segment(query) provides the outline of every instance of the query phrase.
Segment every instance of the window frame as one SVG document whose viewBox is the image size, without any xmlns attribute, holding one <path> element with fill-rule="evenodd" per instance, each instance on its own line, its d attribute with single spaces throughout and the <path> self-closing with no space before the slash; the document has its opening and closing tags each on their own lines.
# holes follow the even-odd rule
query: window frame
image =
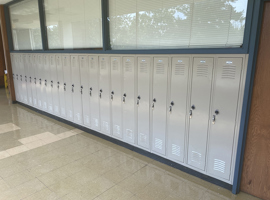
<svg viewBox="0 0 270 200">
<path fill-rule="evenodd" d="M 9 48 L 10 48 L 10 52 L 17 53 L 80 53 L 106 54 L 248 54 L 249 52 L 250 35 L 252 22 L 253 10 L 255 0 L 248 0 L 248 4 L 247 11 L 245 28 L 244 35 L 243 44 L 241 47 L 229 48 L 189 48 L 167 49 L 146 49 L 142 50 L 138 49 L 130 50 L 112 50 L 110 46 L 110 40 L 108 15 L 109 10 L 108 8 L 109 4 L 108 0 L 101 0 L 102 14 L 102 33 L 103 45 L 102 49 L 93 48 L 81 49 L 62 49 L 56 50 L 48 48 L 48 40 L 47 36 L 45 11 L 44 4 L 44 0 L 38 0 L 39 10 L 42 41 L 43 46 L 42 50 L 14 50 L 11 28 L 9 6 L 25 0 L 12 0 L 14 1 L 5 4 L 4 6 L 7 28 Z"/>
</svg>

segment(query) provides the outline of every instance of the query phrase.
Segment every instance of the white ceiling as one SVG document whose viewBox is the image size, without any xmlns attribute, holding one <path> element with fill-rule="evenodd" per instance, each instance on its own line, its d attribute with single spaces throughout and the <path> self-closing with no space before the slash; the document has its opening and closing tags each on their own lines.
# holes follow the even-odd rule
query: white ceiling
<svg viewBox="0 0 270 200">
<path fill-rule="evenodd" d="M 13 0 L 0 0 L 0 5 L 3 4 L 5 4 L 12 1 Z"/>
</svg>

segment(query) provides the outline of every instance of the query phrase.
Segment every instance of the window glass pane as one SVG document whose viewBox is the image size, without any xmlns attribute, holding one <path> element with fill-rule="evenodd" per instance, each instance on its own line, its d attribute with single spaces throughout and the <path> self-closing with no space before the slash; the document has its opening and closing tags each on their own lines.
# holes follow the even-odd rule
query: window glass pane
<svg viewBox="0 0 270 200">
<path fill-rule="evenodd" d="M 38 5 L 38 1 L 36 0 L 26 0 L 21 2 L 20 2 L 10 6 L 9 8 L 10 10 L 10 14 L 12 33 L 13 38 L 14 50 L 41 50 L 42 48 L 42 43 L 40 26 L 40 22 Z"/>
<path fill-rule="evenodd" d="M 243 40 L 247 7 L 247 0 L 230 0 L 226 1 L 222 0 L 109 0 L 109 9 L 110 39 L 112 49 L 149 49 L 190 48 L 229 47 L 238 47 L 243 44 Z"/>
<path fill-rule="evenodd" d="M 101 0 L 44 0 L 45 5 L 46 23 L 49 49 L 63 49 L 102 48 L 102 27 L 101 4 Z"/>
</svg>

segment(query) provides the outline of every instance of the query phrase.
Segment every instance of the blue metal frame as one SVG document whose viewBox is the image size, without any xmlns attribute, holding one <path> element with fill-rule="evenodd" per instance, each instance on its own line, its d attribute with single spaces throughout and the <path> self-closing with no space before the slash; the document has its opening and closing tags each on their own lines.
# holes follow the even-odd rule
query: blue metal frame
<svg viewBox="0 0 270 200">
<path fill-rule="evenodd" d="M 236 194 L 239 193 L 242 171 L 244 154 L 250 109 L 253 85 L 257 58 L 258 48 L 263 9 L 264 2 L 268 0 L 248 0 L 248 4 L 243 46 L 239 48 L 216 48 L 194 49 L 165 49 L 155 50 L 157 49 L 149 50 L 110 50 L 109 31 L 109 24 L 107 19 L 108 15 L 108 0 L 102 0 L 102 16 L 103 46 L 103 50 L 48 50 L 47 46 L 47 40 L 45 26 L 44 7 L 39 6 L 40 10 L 42 9 L 42 13 L 40 15 L 42 30 L 43 31 L 42 40 L 44 47 L 42 51 L 14 51 L 13 46 L 12 35 L 10 21 L 9 10 L 8 6 L 9 6 L 22 0 L 15 0 L 5 5 L 5 14 L 9 46 L 12 53 L 80 53 L 103 54 L 249 54 L 249 56 L 244 94 L 242 113 L 237 151 L 235 169 L 234 180 L 232 188 L 232 193 Z M 39 5 L 44 5 L 40 3 L 44 0 L 39 0 Z"/>
</svg>

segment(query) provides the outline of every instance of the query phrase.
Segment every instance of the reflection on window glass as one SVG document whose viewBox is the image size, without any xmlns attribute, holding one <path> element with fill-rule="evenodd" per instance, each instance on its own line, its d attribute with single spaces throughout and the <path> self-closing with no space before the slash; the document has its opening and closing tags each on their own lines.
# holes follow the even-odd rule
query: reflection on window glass
<svg viewBox="0 0 270 200">
<path fill-rule="evenodd" d="M 45 7 L 46 23 L 49 49 L 61 49 L 96 48 L 102 48 L 102 28 L 101 5 L 101 0 L 44 0 Z"/>
<path fill-rule="evenodd" d="M 38 1 L 36 0 L 26 0 L 21 2 L 20 2 L 13 5 L 9 7 L 10 11 L 11 24 L 13 40 L 14 48 L 14 50 L 41 50 L 42 48 L 42 43 L 40 26 L 40 22 L 38 5 Z"/>
<path fill-rule="evenodd" d="M 243 40 L 247 5 L 247 0 L 158 0 L 109 0 L 109 9 L 110 39 L 112 49 L 137 49 L 180 48 L 194 48 L 217 47 L 239 47 L 243 44 Z"/>
</svg>

